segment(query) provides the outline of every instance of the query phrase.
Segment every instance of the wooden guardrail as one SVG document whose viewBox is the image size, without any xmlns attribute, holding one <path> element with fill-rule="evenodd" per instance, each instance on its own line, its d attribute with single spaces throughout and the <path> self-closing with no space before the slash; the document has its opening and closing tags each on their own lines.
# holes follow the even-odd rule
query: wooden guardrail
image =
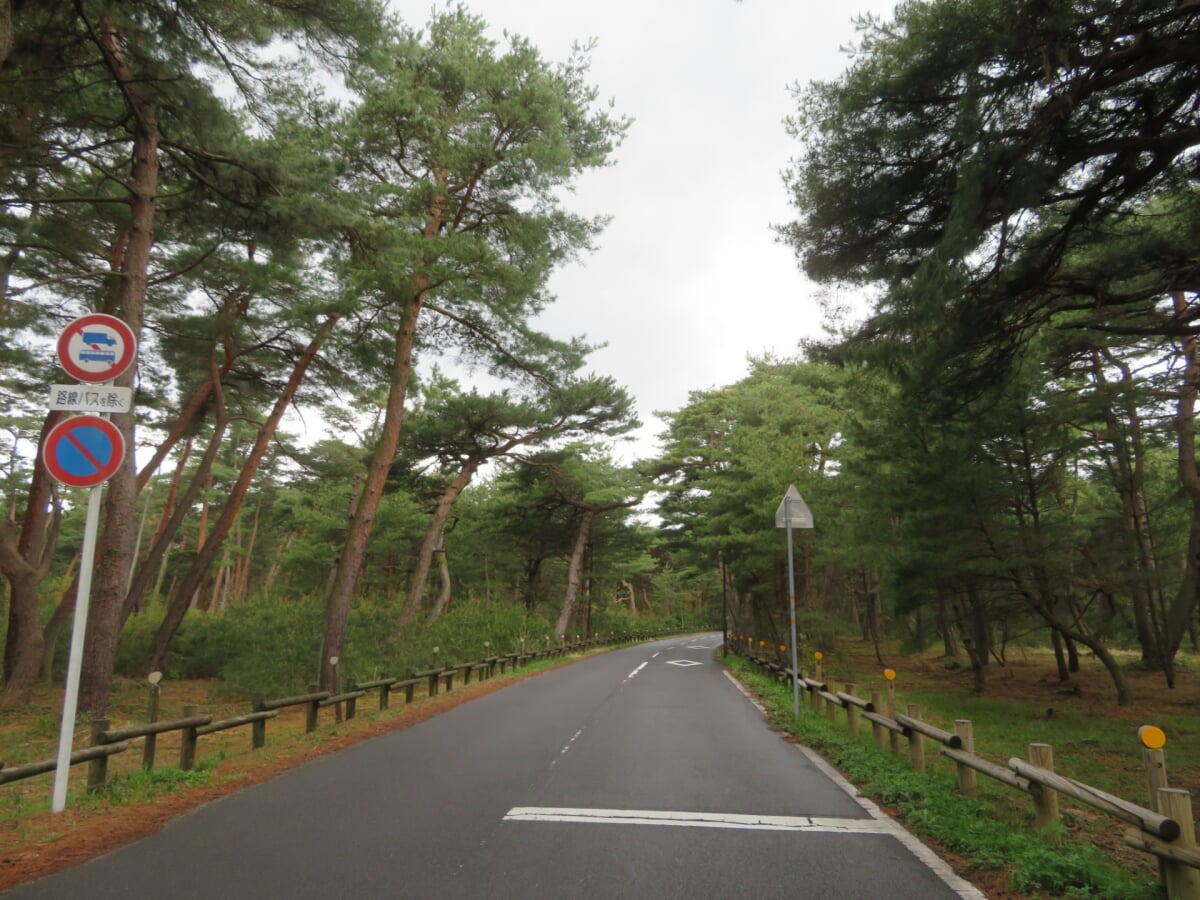
<svg viewBox="0 0 1200 900">
<path fill-rule="evenodd" d="M 151 685 L 146 723 L 110 728 L 108 720 L 94 720 L 91 724 L 91 746 L 71 753 L 71 765 L 89 762 L 88 789 L 94 792 L 107 782 L 107 758 L 128 749 L 132 740 L 142 739 L 144 747 L 142 768 L 150 772 L 156 762 L 156 736 L 173 731 L 181 732 L 180 770 L 194 768 L 199 737 L 225 730 L 251 725 L 251 747 L 258 750 L 266 745 L 266 723 L 285 708 L 304 706 L 306 734 L 319 728 L 319 709 L 332 707 L 338 720 L 355 718 L 357 701 L 373 690 L 379 690 L 379 710 L 388 710 L 391 693 L 403 690 L 406 705 L 415 702 L 415 688 L 426 684 L 429 697 L 437 696 L 443 687 L 450 692 L 456 675 L 461 675 L 463 685 L 468 685 L 473 676 L 480 680 L 516 670 L 535 660 L 558 657 L 599 646 L 632 643 L 663 637 L 675 631 L 659 630 L 564 641 L 555 646 L 490 656 L 482 660 L 436 667 L 402 677 L 383 676 L 363 683 L 350 682 L 342 692 L 319 691 L 313 684 L 306 694 L 270 699 L 257 695 L 252 698 L 250 713 L 214 721 L 211 715 L 198 714 L 195 706 L 185 706 L 183 718 L 162 721 L 157 718 L 161 686 L 156 680 Z M 0 760 L 0 786 L 56 770 L 57 758 L 6 767 Z"/>
<path fill-rule="evenodd" d="M 894 671 L 886 670 L 886 715 L 879 712 L 884 692 L 873 688 L 870 702 L 857 696 L 854 683 L 847 683 L 844 691 L 832 692 L 822 677 L 819 653 L 814 677 L 797 672 L 796 683 L 810 694 L 812 711 L 819 713 L 823 705 L 830 721 L 834 721 L 837 709 L 845 709 L 849 731 L 857 735 L 860 716 L 872 724 L 874 742 L 878 749 L 900 753 L 900 737 L 907 739 L 909 760 L 918 772 L 926 770 L 925 739 L 937 742 L 939 753 L 956 764 L 959 791 L 969 796 L 977 793 L 976 772 L 1031 796 L 1035 813 L 1035 828 L 1044 828 L 1059 821 L 1059 795 L 1063 795 L 1101 811 L 1133 827 L 1122 835 L 1127 845 L 1154 855 L 1160 860 L 1160 878 L 1171 900 L 1200 900 L 1200 851 L 1197 847 L 1194 815 L 1189 792 L 1167 787 L 1162 731 L 1147 725 L 1140 732 L 1152 808 L 1139 805 L 1055 772 L 1051 745 L 1039 743 L 1029 745 L 1029 759 L 1010 758 L 1005 766 L 976 755 L 973 728 L 970 720 L 956 720 L 954 733 L 923 721 L 919 704 L 907 704 L 907 714 L 896 713 Z M 730 650 L 750 660 L 759 671 L 776 681 L 791 684 L 794 670 L 777 660 L 755 652 L 754 642 L 734 637 L 729 643 Z"/>
</svg>

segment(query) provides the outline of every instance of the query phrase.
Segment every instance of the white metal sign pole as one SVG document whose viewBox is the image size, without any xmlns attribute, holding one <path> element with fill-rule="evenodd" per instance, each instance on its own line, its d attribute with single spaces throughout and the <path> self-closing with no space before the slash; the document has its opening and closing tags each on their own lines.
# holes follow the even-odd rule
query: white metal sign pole
<svg viewBox="0 0 1200 900">
<path fill-rule="evenodd" d="M 90 489 L 87 508 L 71 643 L 52 803 L 52 812 L 59 813 L 65 808 L 82 663 L 83 651 L 101 504 L 102 484 Z"/>
<path fill-rule="evenodd" d="M 797 642 L 797 632 L 792 527 L 790 511 L 790 498 L 785 495 L 784 502 L 785 507 L 786 535 L 788 550 L 788 582 L 790 625 L 790 639 L 793 697 L 794 717 L 799 719 L 799 710 Z"/>
</svg>

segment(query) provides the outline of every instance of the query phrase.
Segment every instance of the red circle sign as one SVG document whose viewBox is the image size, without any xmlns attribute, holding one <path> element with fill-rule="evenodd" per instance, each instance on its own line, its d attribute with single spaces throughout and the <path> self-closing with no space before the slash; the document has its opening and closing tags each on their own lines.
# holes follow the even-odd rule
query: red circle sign
<svg viewBox="0 0 1200 900">
<path fill-rule="evenodd" d="M 125 456 L 125 442 L 119 430 L 108 420 L 95 416 L 84 415 L 66 419 L 50 430 L 43 446 L 42 458 L 48 472 L 62 484 L 73 487 L 94 487 L 106 481 L 120 468 Z"/>
<path fill-rule="evenodd" d="M 76 319 L 64 329 L 58 340 L 57 351 L 59 362 L 69 375 L 84 383 L 102 383 L 113 380 L 129 368 L 136 356 L 136 341 L 130 327 L 121 320 L 107 314 L 89 314 Z"/>
</svg>

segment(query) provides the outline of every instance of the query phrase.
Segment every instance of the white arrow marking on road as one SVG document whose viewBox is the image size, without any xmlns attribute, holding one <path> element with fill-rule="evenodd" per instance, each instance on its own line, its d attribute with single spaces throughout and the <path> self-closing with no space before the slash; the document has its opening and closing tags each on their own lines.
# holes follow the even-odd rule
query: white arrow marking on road
<svg viewBox="0 0 1200 900">
<path fill-rule="evenodd" d="M 515 807 L 504 816 L 504 821 L 644 825 L 798 832 L 816 832 L 858 834 L 889 834 L 895 827 L 873 819 L 774 816 L 664 811 L 531 807 Z"/>
</svg>

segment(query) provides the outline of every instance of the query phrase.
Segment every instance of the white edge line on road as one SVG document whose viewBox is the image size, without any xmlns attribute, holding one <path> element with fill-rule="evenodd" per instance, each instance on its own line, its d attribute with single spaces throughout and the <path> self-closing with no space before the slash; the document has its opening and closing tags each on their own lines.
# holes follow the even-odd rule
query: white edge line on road
<svg viewBox="0 0 1200 900">
<path fill-rule="evenodd" d="M 505 821 L 627 824 L 798 832 L 826 832 L 852 834 L 890 834 L 887 824 L 872 820 L 808 817 L 769 816 L 648 810 L 517 807 L 504 816 Z"/>
<path fill-rule="evenodd" d="M 888 825 L 880 832 L 892 835 L 930 869 L 960 897 L 972 900 L 986 900 L 986 895 L 956 873 L 944 860 L 901 825 L 885 813 L 871 800 L 860 795 L 856 787 L 845 779 L 837 770 L 813 750 L 800 744 L 794 744 L 816 767 L 849 795 L 876 821 Z M 767 711 L 730 672 L 726 671 L 725 675 L 750 702 L 766 717 Z"/>
</svg>

